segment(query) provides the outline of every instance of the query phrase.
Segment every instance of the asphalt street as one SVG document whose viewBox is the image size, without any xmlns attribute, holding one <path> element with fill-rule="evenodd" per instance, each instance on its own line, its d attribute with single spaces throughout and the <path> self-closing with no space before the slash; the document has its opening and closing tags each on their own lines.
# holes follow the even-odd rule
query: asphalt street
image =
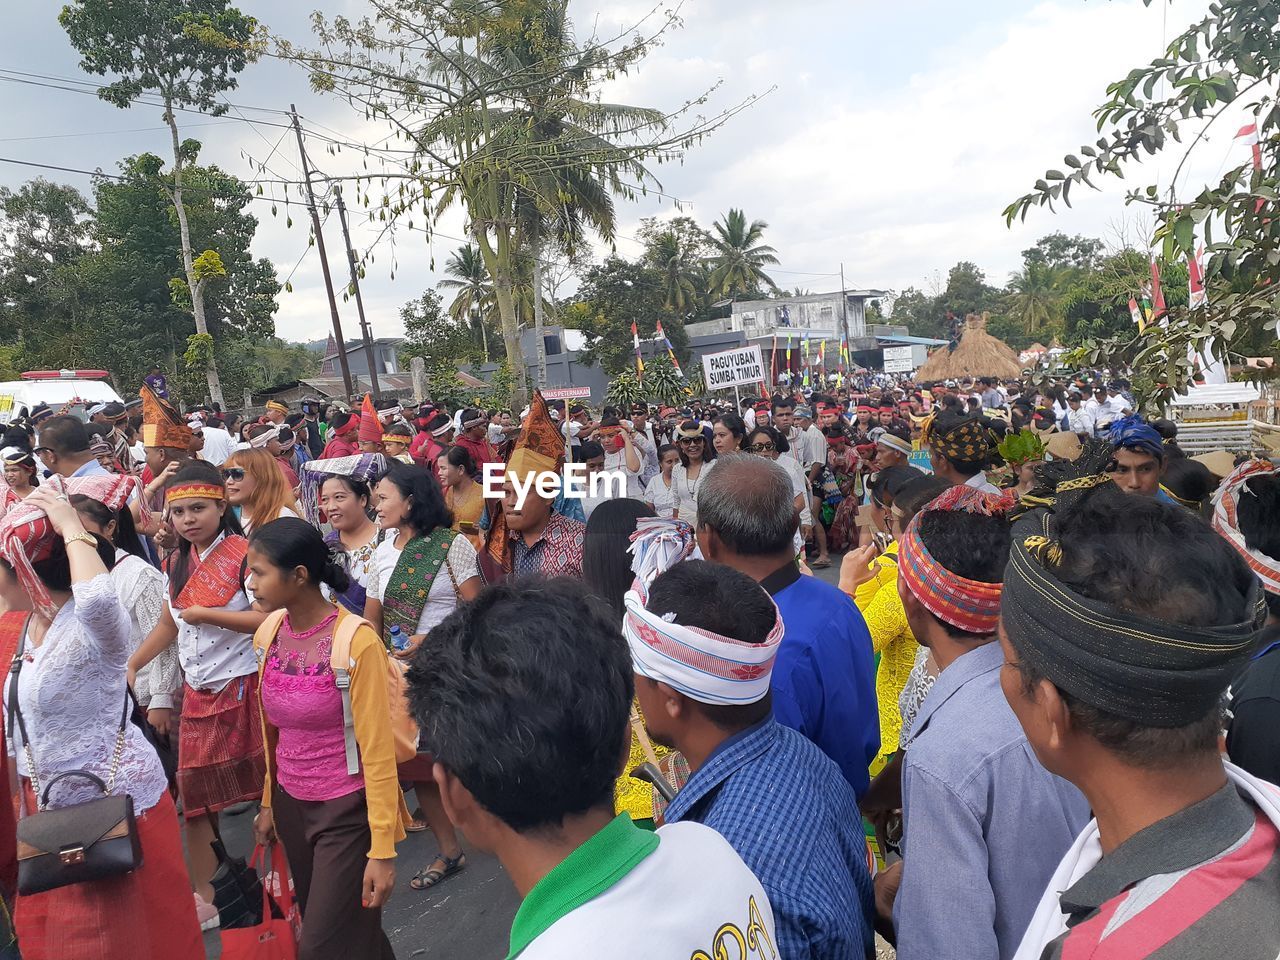
<svg viewBox="0 0 1280 960">
<path fill-rule="evenodd" d="M 409 888 L 408 881 L 416 870 L 428 863 L 436 851 L 433 837 L 428 832 L 411 835 L 398 849 L 397 881 L 394 893 L 384 912 L 384 924 L 398 960 L 502 960 L 508 952 L 510 925 L 520 901 L 506 874 L 495 858 L 466 846 L 469 867 L 430 891 L 417 892 Z M 224 816 L 222 834 L 232 854 L 247 856 L 252 852 L 252 811 L 235 816 Z M 204 935 L 209 960 L 221 957 L 217 930 Z M 833 566 L 813 573 L 833 585 L 838 581 L 839 557 L 833 557 Z"/>
</svg>

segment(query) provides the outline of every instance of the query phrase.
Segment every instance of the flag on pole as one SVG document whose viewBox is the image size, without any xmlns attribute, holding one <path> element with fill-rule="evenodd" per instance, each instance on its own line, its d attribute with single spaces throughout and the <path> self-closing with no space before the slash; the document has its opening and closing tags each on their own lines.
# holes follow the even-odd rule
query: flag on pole
<svg viewBox="0 0 1280 960">
<path fill-rule="evenodd" d="M 1132 319 L 1141 333 L 1145 329 L 1145 317 L 1136 299 L 1131 297 L 1129 301 L 1129 308 Z"/>
<path fill-rule="evenodd" d="M 638 378 L 643 379 L 644 366 L 641 354 L 640 340 L 638 334 L 637 323 L 633 320 L 631 325 L 637 372 Z"/>
<path fill-rule="evenodd" d="M 1255 171 L 1262 171 L 1262 162 L 1260 140 L 1256 122 L 1242 127 L 1238 132 L 1235 139 L 1241 140 L 1251 147 L 1252 164 Z M 1257 198 L 1255 205 L 1255 213 L 1261 212 L 1264 202 L 1263 198 Z"/>
<path fill-rule="evenodd" d="M 1189 308 L 1196 309 L 1205 306 L 1207 302 L 1207 293 L 1205 285 L 1204 268 L 1204 249 L 1201 245 L 1193 256 L 1188 256 L 1189 288 Z"/>
<path fill-rule="evenodd" d="M 663 328 L 661 321 L 659 319 L 656 324 L 656 335 L 661 339 L 665 346 L 669 357 L 676 372 L 681 379 L 685 379 L 685 376 L 677 359 L 672 345 Z"/>
<path fill-rule="evenodd" d="M 790 335 L 787 336 L 785 351 L 785 368 L 789 376 L 791 372 L 791 350 Z"/>
<path fill-rule="evenodd" d="M 825 366 L 825 339 L 821 339 L 818 349 L 817 362 L 819 375 L 824 378 L 826 373 Z"/>
<path fill-rule="evenodd" d="M 810 368 L 809 337 L 807 329 L 802 333 L 801 356 L 802 384 L 807 388 L 810 384 Z"/>
<path fill-rule="evenodd" d="M 770 377 L 771 385 L 777 383 L 777 372 L 776 368 L 777 350 L 777 335 L 776 332 L 773 336 L 772 346 L 770 353 Z"/>
<path fill-rule="evenodd" d="M 1166 305 L 1161 285 L 1159 269 L 1157 261 L 1151 260 L 1151 314 L 1150 318 L 1154 323 L 1166 314 Z"/>
</svg>

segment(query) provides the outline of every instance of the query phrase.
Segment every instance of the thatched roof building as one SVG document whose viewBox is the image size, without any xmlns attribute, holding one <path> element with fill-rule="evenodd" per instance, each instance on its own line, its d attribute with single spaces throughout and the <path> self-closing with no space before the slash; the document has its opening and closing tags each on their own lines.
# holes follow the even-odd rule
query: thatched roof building
<svg viewBox="0 0 1280 960">
<path fill-rule="evenodd" d="M 1021 377 L 1022 367 L 1016 353 L 1005 343 L 987 332 L 986 327 L 988 315 L 969 314 L 966 318 L 961 338 L 955 349 L 937 348 L 916 372 L 916 381 L 938 381 L 971 377 L 997 377 L 1003 379 L 1015 379 Z"/>
</svg>

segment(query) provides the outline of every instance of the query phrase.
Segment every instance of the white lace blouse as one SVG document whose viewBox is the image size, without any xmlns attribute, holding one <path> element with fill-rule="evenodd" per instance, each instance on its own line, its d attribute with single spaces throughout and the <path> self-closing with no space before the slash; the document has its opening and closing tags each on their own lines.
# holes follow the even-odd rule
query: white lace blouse
<svg viewBox="0 0 1280 960">
<path fill-rule="evenodd" d="M 166 580 L 163 573 L 140 558 L 118 549 L 111 577 L 121 603 L 130 619 L 132 652 L 145 640 L 160 620 L 166 603 Z M 145 709 L 174 708 L 176 694 L 183 681 L 176 647 L 170 644 L 146 666 L 138 671 L 134 687 L 138 700 Z"/>
<path fill-rule="evenodd" d="M 108 782 L 124 704 L 127 660 L 134 649 L 130 621 L 116 593 L 111 577 L 105 572 L 88 582 L 73 585 L 73 597 L 60 609 L 38 648 L 24 638 L 24 659 L 19 678 L 19 701 L 41 786 L 59 773 L 83 769 Z M 142 814 L 156 804 L 168 787 L 160 760 L 136 726 L 128 722 L 121 762 L 112 794 L 133 796 L 136 813 Z M 50 807 L 61 807 L 93 799 L 101 794 L 90 781 L 74 779 L 60 782 L 51 792 Z M 17 723 L 7 732 L 20 775 L 31 777 Z"/>
</svg>

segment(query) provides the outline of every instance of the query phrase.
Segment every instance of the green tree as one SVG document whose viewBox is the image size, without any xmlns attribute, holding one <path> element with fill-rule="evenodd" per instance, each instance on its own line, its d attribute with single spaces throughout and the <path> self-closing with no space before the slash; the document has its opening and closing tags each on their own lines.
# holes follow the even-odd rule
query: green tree
<svg viewBox="0 0 1280 960">
<path fill-rule="evenodd" d="M 725 297 L 736 297 L 767 289 L 775 292 L 779 289 L 763 268 L 779 263 L 775 248 L 761 243 L 767 223 L 761 220 L 747 221 L 742 209 L 731 208 L 723 219 L 713 224 L 710 287 L 714 294 Z"/>
<path fill-rule="evenodd" d="M 429 288 L 420 297 L 405 304 L 400 313 L 405 332 L 405 340 L 401 347 L 401 355 L 407 358 L 420 357 L 425 361 L 430 375 L 446 369 L 456 372 L 458 360 L 478 359 L 479 350 L 472 339 L 469 323 L 465 320 L 456 320 L 444 311 L 439 294 Z"/>
<path fill-rule="evenodd" d="M 673 314 L 682 317 L 688 316 L 698 305 L 698 284 L 701 277 L 693 260 L 683 245 L 679 236 L 675 231 L 668 231 L 655 236 L 646 250 L 645 258 L 662 273 L 664 288 L 664 307 Z"/>
<path fill-rule="evenodd" d="M 1022 327 L 1025 332 L 1032 335 L 1055 329 L 1061 319 L 1062 290 L 1064 281 L 1068 279 L 1067 271 L 1061 267 L 1056 267 L 1047 262 L 1032 259 L 1020 270 L 1011 275 L 1009 283 L 1008 310 L 1010 319 Z"/>
<path fill-rule="evenodd" d="M 167 187 L 179 224 L 183 272 L 197 335 L 208 336 L 210 331 L 205 313 L 204 290 L 214 273 L 197 268 L 198 255 L 192 242 L 185 201 L 185 164 L 193 158 L 189 143 L 181 140 L 176 111 L 193 108 L 219 117 L 229 108 L 220 95 L 237 87 L 236 75 L 254 59 L 257 22 L 223 0 L 72 0 L 58 17 L 74 48 L 82 55 L 81 68 L 94 75 L 117 77 L 97 91 L 102 99 L 121 108 L 129 108 L 142 94 L 155 93 L 163 105 L 163 118 L 171 134 L 172 170 Z M 224 402 L 216 361 L 210 360 L 206 373 L 209 392 L 215 402 Z"/>
<path fill-rule="evenodd" d="M 64 321 L 60 304 L 62 292 L 58 284 L 66 279 L 61 269 L 75 262 L 91 249 L 91 208 L 86 198 L 76 189 L 37 178 L 15 190 L 0 187 L 0 336 L 9 341 L 20 339 L 24 332 L 44 331 Z"/>
<path fill-rule="evenodd" d="M 1054 269 L 1073 269 L 1087 271 L 1097 269 L 1103 256 L 1103 244 L 1100 240 L 1079 235 L 1069 236 L 1061 232 L 1055 232 L 1039 239 L 1034 247 L 1022 252 L 1025 265 L 1044 265 Z"/>
<path fill-rule="evenodd" d="M 1171 182 L 1129 190 L 1128 201 L 1149 207 L 1155 226 L 1150 238 L 1166 265 L 1186 260 L 1202 242 L 1208 256 L 1206 272 L 1207 305 L 1199 308 L 1171 307 L 1165 323 L 1084 342 L 1081 356 L 1085 363 L 1134 367 L 1137 381 L 1152 383 L 1151 406 L 1161 407 L 1190 380 L 1189 348 L 1225 356 L 1249 344 L 1274 343 L 1280 309 L 1280 220 L 1273 209 L 1280 192 L 1280 166 L 1275 145 L 1280 135 L 1280 111 L 1274 109 L 1273 89 L 1280 76 L 1280 1 L 1212 3 L 1207 14 L 1174 36 L 1161 56 L 1132 70 L 1107 88 L 1107 100 L 1094 112 L 1101 137 L 1070 155 L 1004 210 L 1008 221 L 1026 217 L 1035 206 L 1069 205 L 1072 188 L 1110 176 L 1124 176 L 1125 168 L 1152 155 L 1180 152 L 1178 162 L 1147 169 L 1173 169 Z M 1191 197 L 1177 189 L 1183 168 L 1224 114 L 1235 122 L 1241 105 L 1254 120 L 1261 145 L 1259 170 L 1241 149 L 1240 162 Z"/>
<path fill-rule="evenodd" d="M 962 318 L 968 314 L 997 310 L 999 306 L 1000 291 L 986 282 L 985 273 L 973 262 L 963 261 L 953 266 L 949 272 L 946 286 L 939 299 L 939 305 L 944 313 L 948 311 Z"/>
<path fill-rule="evenodd" d="M 496 302 L 491 281 L 477 247 L 469 243 L 458 247 L 447 259 L 444 270 L 447 277 L 436 285 L 442 289 L 455 291 L 448 309 L 449 315 L 455 322 L 468 324 L 481 342 L 484 362 L 490 362 L 488 330 L 490 324 L 496 317 Z"/>
<path fill-rule="evenodd" d="M 457 3 L 450 0 L 382 0 L 373 17 L 358 21 L 315 19 L 322 50 L 302 54 L 282 45 L 282 54 L 303 61 L 318 87 L 336 92 L 364 114 L 389 122 L 410 146 L 412 155 L 366 179 L 399 183 L 383 197 L 378 217 L 397 223 L 420 207 L 433 219 L 458 202 L 468 214 L 471 233 L 492 279 L 508 361 L 517 376 L 516 404 L 525 400 L 516 290 L 518 259 L 540 249 L 543 239 L 572 245 L 586 228 L 612 239 L 614 197 L 634 198 L 656 184 L 645 165 L 649 160 L 672 161 L 725 118 L 693 114 L 706 98 L 691 99 L 676 113 L 610 104 L 599 96 L 603 84 L 638 65 L 658 37 L 627 35 L 612 43 L 576 42 L 566 12 L 567 0 L 493 0 L 483 3 Z M 655 18 L 659 33 L 675 24 L 674 13 Z"/>
<path fill-rule="evenodd" d="M 636 322 L 639 336 L 643 339 L 653 338 L 659 320 L 682 363 L 687 360 L 688 337 L 682 321 L 667 310 L 665 305 L 663 276 L 657 268 L 612 255 L 586 271 L 577 294 L 577 301 L 584 305 L 578 313 L 583 319 L 582 331 L 588 335 L 588 346 L 583 355 L 584 362 L 599 365 L 610 377 L 635 367 L 631 323 Z"/>
</svg>

